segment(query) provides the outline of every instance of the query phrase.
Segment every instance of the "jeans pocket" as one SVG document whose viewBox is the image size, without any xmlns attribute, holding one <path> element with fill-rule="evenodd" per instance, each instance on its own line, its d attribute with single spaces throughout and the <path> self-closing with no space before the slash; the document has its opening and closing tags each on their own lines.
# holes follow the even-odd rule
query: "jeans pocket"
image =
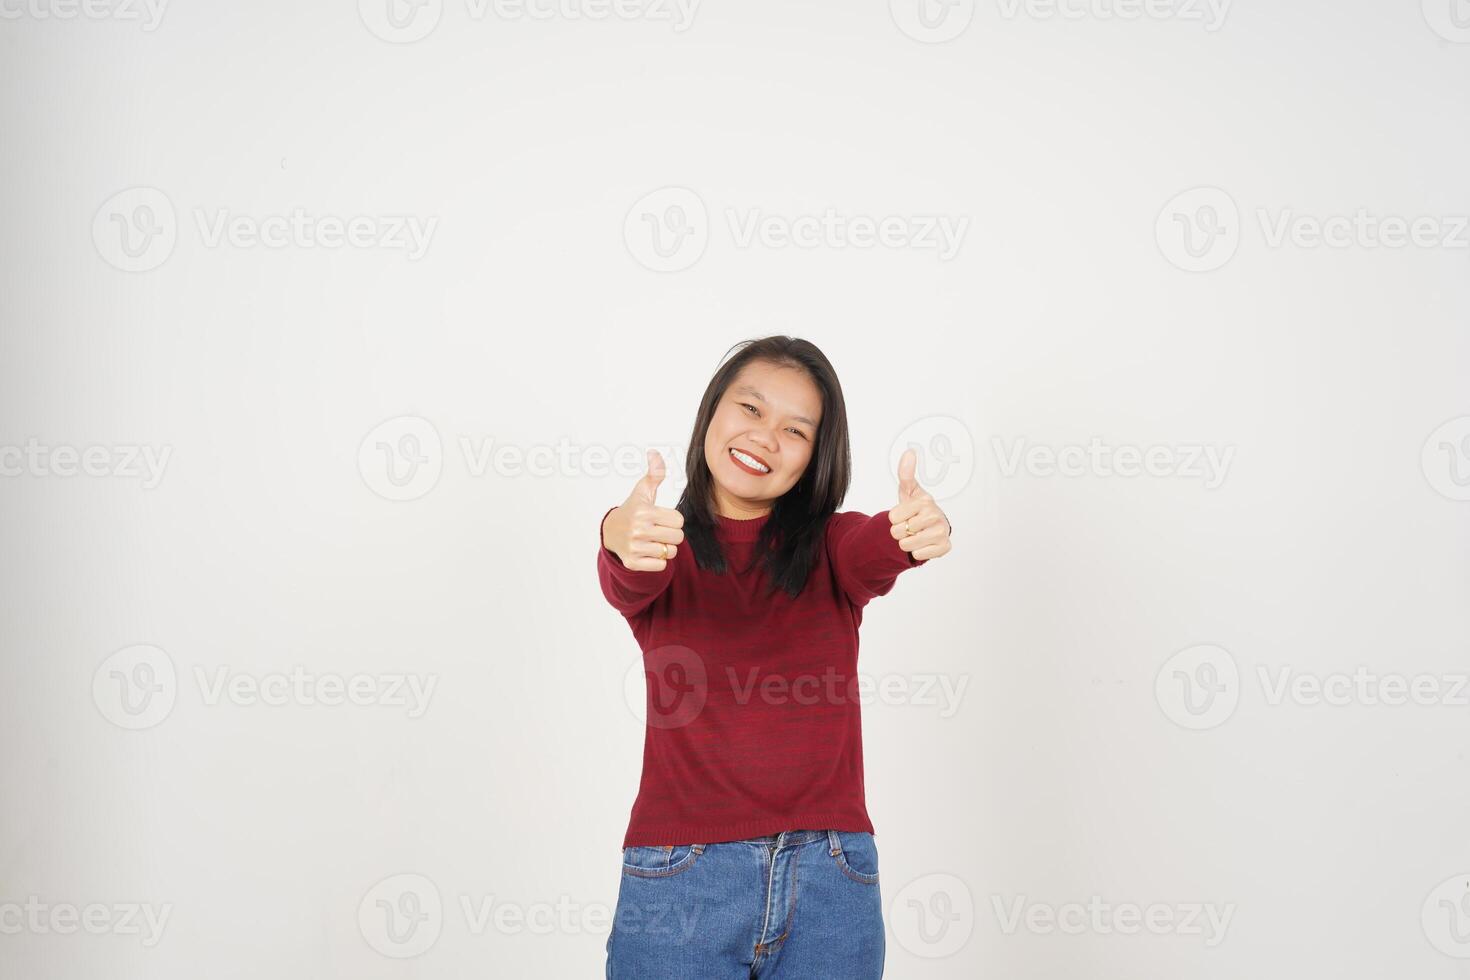
<svg viewBox="0 0 1470 980">
<path fill-rule="evenodd" d="M 641 846 L 624 847 L 622 853 L 622 873 L 635 877 L 648 878 L 668 877 L 689 870 L 703 851 L 706 844 L 684 844 L 680 845 Z"/>
<path fill-rule="evenodd" d="M 831 856 L 844 875 L 858 882 L 870 885 L 877 884 L 879 879 L 878 853 L 873 835 L 867 832 L 833 831 L 838 846 L 830 849 Z"/>
</svg>

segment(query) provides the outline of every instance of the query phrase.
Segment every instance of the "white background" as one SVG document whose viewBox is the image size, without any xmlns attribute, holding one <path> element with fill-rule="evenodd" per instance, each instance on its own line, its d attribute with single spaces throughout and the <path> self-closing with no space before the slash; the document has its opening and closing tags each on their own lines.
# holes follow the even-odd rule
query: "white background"
<svg viewBox="0 0 1470 980">
<path fill-rule="evenodd" d="M 1272 238 L 1278 221 L 1430 217 L 1447 237 L 1470 207 L 1465 181 L 1470 38 L 1445 3 L 1310 2 L 1151 7 L 1128 20 L 1111 4 L 933 6 L 927 31 L 908 2 L 704 3 L 678 26 L 644 8 L 631 18 L 430 4 L 395 35 L 380 4 L 171 4 L 149 30 L 142 7 L 62 19 L 56 0 L 3 7 L 0 269 L 0 533 L 6 569 L 0 615 L 0 973 L 24 978 L 600 977 L 621 841 L 641 768 L 642 726 L 623 693 L 637 645 L 595 582 L 595 523 L 642 471 L 594 476 L 560 463 L 543 475 L 476 467 L 467 445 L 643 451 L 687 441 L 699 395 L 731 343 L 776 331 L 810 338 L 834 361 L 848 399 L 856 480 L 844 510 L 893 507 L 896 453 L 917 433 L 955 529 L 954 550 L 868 607 L 860 669 L 916 691 L 926 677 L 967 685 L 953 713 L 915 696 L 864 707 L 868 803 L 881 855 L 890 978 L 1470 977 L 1467 705 L 1271 700 L 1280 675 L 1430 675 L 1446 695 L 1465 670 L 1470 404 L 1466 242 L 1392 248 L 1356 231 L 1339 247 Z M 828 211 L 852 219 L 968 219 L 960 248 L 742 245 L 736 227 L 754 212 L 786 224 Z M 1224 479 L 1005 466 L 1011 448 L 1085 446 L 1094 436 L 1107 446 L 1231 448 Z M 303 235 L 274 248 L 206 234 L 221 212 L 248 225 L 299 209 L 310 219 L 437 220 L 421 257 L 383 244 L 329 248 Z M 315 678 L 434 678 L 427 707 L 210 699 L 214 677 L 263 679 L 299 668 Z M 1104 918 L 1073 932 L 1006 922 L 1017 901 L 1059 912 L 1095 897 L 1109 905 L 1229 908 L 1228 931 L 1123 932 Z M 31 896 L 48 909 L 147 902 L 170 913 L 157 943 L 121 924 L 68 934 L 19 916 Z M 1209 644 L 1231 711 L 1198 729 L 1171 694 L 1176 653 Z M 668 217 L 666 188 L 685 188 L 703 251 L 655 272 L 639 222 Z M 425 428 L 440 440 L 418 443 L 439 478 L 396 501 L 377 448 Z M 385 937 L 375 900 L 408 883 L 443 903 L 407 945 Z M 131 729 L 112 683 L 142 657 L 172 705 Z M 110 475 L 69 474 L 65 461 L 18 464 L 28 447 L 104 447 Z M 131 446 L 169 456 L 153 486 L 123 464 Z M 476 924 L 487 900 L 553 927 Z M 128 259 L 117 220 L 161 231 Z M 1223 232 L 1200 259 L 1184 252 L 1182 230 Z M 680 458 L 659 500 L 678 500 Z"/>
</svg>

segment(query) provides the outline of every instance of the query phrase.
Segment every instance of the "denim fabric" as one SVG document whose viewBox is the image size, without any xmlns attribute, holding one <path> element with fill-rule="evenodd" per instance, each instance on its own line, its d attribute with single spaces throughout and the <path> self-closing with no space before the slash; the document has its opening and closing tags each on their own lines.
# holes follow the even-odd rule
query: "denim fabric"
<svg viewBox="0 0 1470 980">
<path fill-rule="evenodd" d="M 872 833 L 828 830 L 796 830 L 736 841 L 624 848 L 618 901 L 606 949 L 606 978 L 613 980 L 875 980 L 882 977 L 885 947 L 876 847 Z"/>
</svg>

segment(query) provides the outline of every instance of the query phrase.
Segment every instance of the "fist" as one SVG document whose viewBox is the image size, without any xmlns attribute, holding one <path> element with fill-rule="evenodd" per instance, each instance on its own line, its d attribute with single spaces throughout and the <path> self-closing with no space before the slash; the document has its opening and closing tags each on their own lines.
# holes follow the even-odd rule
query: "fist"
<svg viewBox="0 0 1470 980">
<path fill-rule="evenodd" d="M 926 560 L 944 555 L 951 550 L 950 535 L 950 523 L 931 495 L 920 486 L 915 476 L 918 457 L 916 449 L 911 447 L 900 458 L 898 470 L 899 484 L 897 505 L 888 512 L 892 523 L 891 533 L 903 550 L 909 552 L 918 560 Z"/>
<path fill-rule="evenodd" d="M 606 516 L 602 528 L 603 544 L 618 555 L 627 569 L 639 571 L 662 571 L 677 553 L 678 546 L 684 539 L 682 514 L 674 509 L 656 506 L 657 490 L 666 473 L 661 455 L 655 450 L 648 450 L 648 470 L 624 502 Z"/>
</svg>

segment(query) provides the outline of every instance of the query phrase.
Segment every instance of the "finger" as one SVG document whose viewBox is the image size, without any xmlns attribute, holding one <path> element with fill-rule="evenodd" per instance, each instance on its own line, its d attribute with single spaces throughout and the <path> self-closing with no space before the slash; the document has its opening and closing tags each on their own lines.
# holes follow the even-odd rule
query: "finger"
<svg viewBox="0 0 1470 980">
<path fill-rule="evenodd" d="M 630 552 L 637 558 L 672 559 L 678 552 L 677 544 L 654 541 L 635 541 L 630 546 Z M 665 544 L 667 544 L 667 552 L 665 553 Z"/>
<path fill-rule="evenodd" d="M 898 467 L 899 491 L 900 501 L 910 498 L 920 489 L 915 475 L 917 467 L 917 447 L 911 446 L 901 456 Z"/>
<path fill-rule="evenodd" d="M 636 542 L 644 541 L 661 542 L 672 545 L 682 543 L 685 536 L 682 529 L 656 525 L 650 525 L 635 531 L 631 536 L 632 540 Z"/>
<path fill-rule="evenodd" d="M 953 549 L 948 536 L 942 542 L 936 545 L 925 546 L 914 550 L 911 553 L 915 559 L 926 560 L 946 554 Z"/>
<path fill-rule="evenodd" d="M 930 528 L 914 534 L 901 537 L 898 540 L 899 547 L 903 550 L 912 553 L 931 546 L 935 546 L 944 543 L 948 537 L 943 528 Z"/>
<path fill-rule="evenodd" d="M 652 519 L 654 524 L 671 528 L 682 528 L 684 521 L 682 513 L 676 509 L 672 508 L 655 507 L 652 512 Z"/>
<path fill-rule="evenodd" d="M 899 524 L 905 521 L 913 522 L 916 516 L 931 510 L 938 510 L 931 497 L 921 490 L 919 496 L 910 499 L 902 500 L 888 512 L 892 523 Z"/>
<path fill-rule="evenodd" d="M 667 561 L 657 558 L 636 557 L 632 559 L 624 561 L 625 568 L 636 571 L 648 571 L 653 572 L 662 571 L 667 565 Z"/>
<path fill-rule="evenodd" d="M 665 476 L 666 470 L 661 454 L 656 450 L 649 449 L 647 453 L 648 468 L 644 477 L 640 479 L 634 490 L 635 494 L 649 504 L 656 503 L 657 490 Z"/>
<path fill-rule="evenodd" d="M 946 518 L 937 509 L 922 511 L 909 518 L 894 523 L 891 527 L 890 532 L 893 537 L 900 540 L 936 526 L 947 532 L 948 523 Z M 907 524 L 909 531 L 905 532 L 905 524 Z"/>
</svg>

